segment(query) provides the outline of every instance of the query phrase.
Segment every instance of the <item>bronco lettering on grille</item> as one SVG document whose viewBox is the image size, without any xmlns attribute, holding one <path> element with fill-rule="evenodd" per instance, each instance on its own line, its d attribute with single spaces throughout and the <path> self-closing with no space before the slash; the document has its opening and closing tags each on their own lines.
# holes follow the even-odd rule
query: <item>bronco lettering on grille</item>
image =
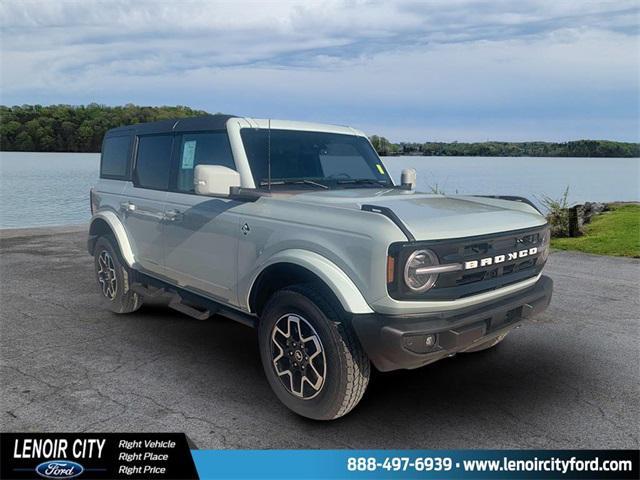
<svg viewBox="0 0 640 480">
<path fill-rule="evenodd" d="M 464 270 L 469 270 L 501 263 L 508 261 L 516 260 L 516 259 L 534 255 L 538 253 L 538 247 L 532 247 L 532 248 L 511 252 L 491 257 L 486 257 L 478 260 L 464 261 Z"/>
</svg>

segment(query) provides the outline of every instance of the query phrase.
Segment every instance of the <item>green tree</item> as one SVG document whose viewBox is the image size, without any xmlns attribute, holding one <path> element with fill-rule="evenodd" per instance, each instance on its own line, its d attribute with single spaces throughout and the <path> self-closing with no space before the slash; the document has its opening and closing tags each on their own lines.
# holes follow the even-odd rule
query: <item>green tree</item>
<svg viewBox="0 0 640 480">
<path fill-rule="evenodd" d="M 5 151 L 44 151 L 99 152 L 103 136 L 108 129 L 124 125 L 170 118 L 204 115 L 206 112 L 182 106 L 143 107 L 130 104 L 123 106 L 111 107 L 93 103 L 85 106 L 56 105 L 44 106 L 40 105 L 0 106 L 0 148 Z"/>
<path fill-rule="evenodd" d="M 22 131 L 17 135 L 15 143 L 16 150 L 21 151 L 35 151 L 35 145 L 30 135 L 26 131 Z"/>
</svg>

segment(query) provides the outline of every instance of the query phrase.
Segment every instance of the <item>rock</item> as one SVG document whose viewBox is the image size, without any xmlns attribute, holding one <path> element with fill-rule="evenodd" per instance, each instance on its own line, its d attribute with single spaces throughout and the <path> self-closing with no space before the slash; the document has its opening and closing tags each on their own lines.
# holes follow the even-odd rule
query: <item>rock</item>
<svg viewBox="0 0 640 480">
<path fill-rule="evenodd" d="M 555 238 L 566 237 L 578 237 L 584 233 L 583 227 L 591 221 L 593 217 L 609 210 L 609 204 L 600 202 L 585 202 L 584 204 L 578 205 L 568 208 L 561 208 L 550 211 L 547 215 L 547 220 L 551 228 L 551 236 Z"/>
<path fill-rule="evenodd" d="M 583 234 L 583 226 L 591 222 L 593 217 L 605 211 L 609 210 L 608 204 L 600 202 L 586 202 L 583 204 L 576 205 L 567 209 L 560 209 L 551 211 L 546 215 L 551 228 L 551 236 L 556 238 L 570 236 L 579 236 Z"/>
<path fill-rule="evenodd" d="M 586 224 L 590 223 L 594 216 L 608 210 L 608 206 L 606 203 L 596 202 L 586 202 L 582 205 L 578 205 L 576 206 L 578 217 L 578 225 L 580 229 Z"/>
</svg>

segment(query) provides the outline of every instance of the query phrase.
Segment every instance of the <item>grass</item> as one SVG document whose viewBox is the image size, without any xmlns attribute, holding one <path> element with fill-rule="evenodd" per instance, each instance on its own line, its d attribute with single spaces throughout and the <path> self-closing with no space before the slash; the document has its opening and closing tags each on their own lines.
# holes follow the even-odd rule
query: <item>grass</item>
<svg viewBox="0 0 640 480">
<path fill-rule="evenodd" d="M 582 237 L 570 238 L 552 238 L 551 243 L 552 248 L 563 250 L 575 250 L 583 252 L 603 255 L 622 256 L 640 258 L 640 204 L 621 204 L 610 206 L 611 210 L 594 217 L 591 223 L 585 226 L 585 233 Z"/>
</svg>

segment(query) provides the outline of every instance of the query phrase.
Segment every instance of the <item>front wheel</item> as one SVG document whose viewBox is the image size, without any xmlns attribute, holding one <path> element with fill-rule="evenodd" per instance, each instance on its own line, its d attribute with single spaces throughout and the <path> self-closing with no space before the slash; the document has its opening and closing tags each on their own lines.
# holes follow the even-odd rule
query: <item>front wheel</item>
<svg viewBox="0 0 640 480">
<path fill-rule="evenodd" d="M 331 420 L 344 415 L 354 408 L 365 392 L 370 375 L 370 363 L 349 325 L 340 318 L 339 307 L 335 306 L 312 285 L 297 285 L 276 292 L 268 302 L 260 319 L 258 334 L 261 357 L 265 373 L 272 389 L 281 401 L 291 410 L 302 416 L 319 420 Z"/>
<path fill-rule="evenodd" d="M 108 309 L 115 313 L 130 313 L 136 311 L 142 305 L 142 301 L 141 297 L 130 289 L 131 277 L 130 271 L 121 259 L 117 245 L 114 238 L 107 236 L 102 236 L 97 240 L 94 251 L 94 262 L 96 278 L 103 305 Z"/>
</svg>

